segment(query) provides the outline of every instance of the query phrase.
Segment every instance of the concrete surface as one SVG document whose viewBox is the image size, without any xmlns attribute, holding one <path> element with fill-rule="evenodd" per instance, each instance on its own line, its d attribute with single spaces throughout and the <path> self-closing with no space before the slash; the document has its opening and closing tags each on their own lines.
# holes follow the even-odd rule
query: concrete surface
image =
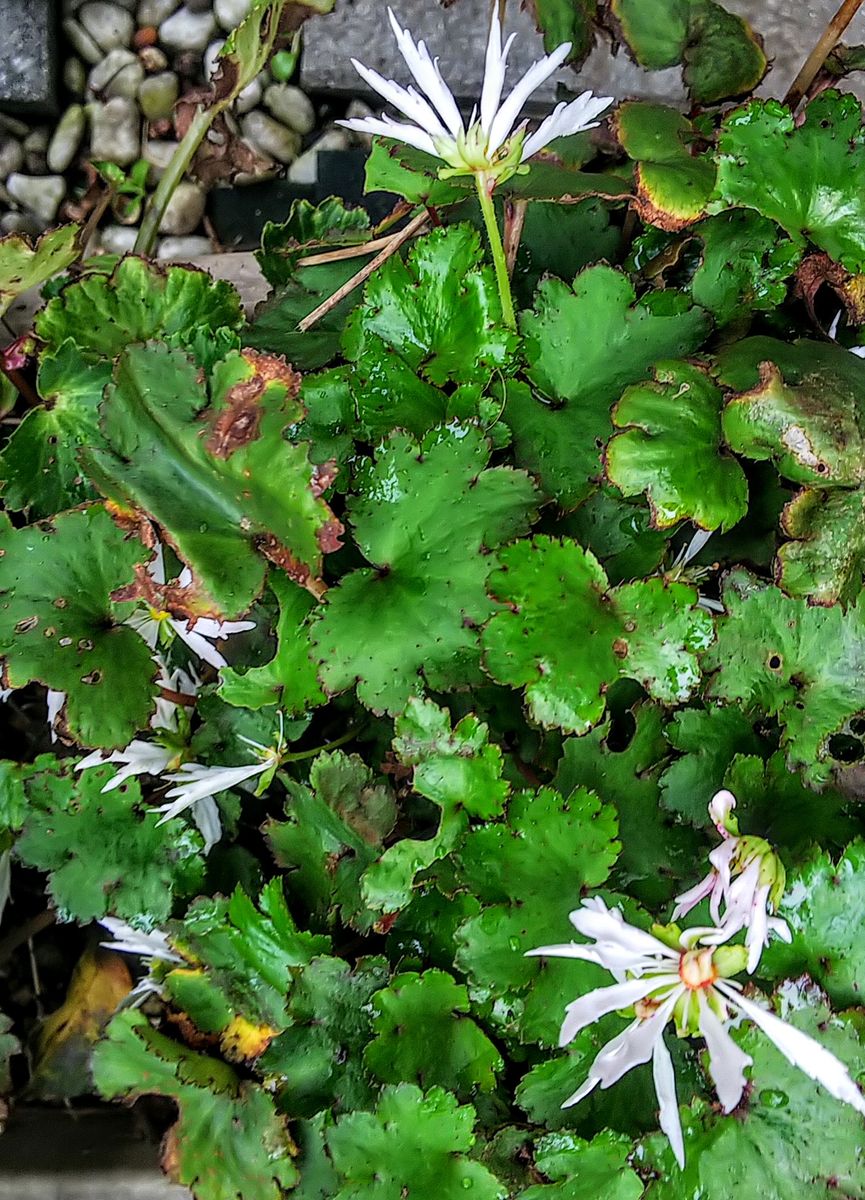
<svg viewBox="0 0 865 1200">
<path fill-rule="evenodd" d="M 56 13 L 53 0 L 0 0 L 0 106 L 50 112 L 55 104 L 55 70 L 53 35 Z"/>
</svg>

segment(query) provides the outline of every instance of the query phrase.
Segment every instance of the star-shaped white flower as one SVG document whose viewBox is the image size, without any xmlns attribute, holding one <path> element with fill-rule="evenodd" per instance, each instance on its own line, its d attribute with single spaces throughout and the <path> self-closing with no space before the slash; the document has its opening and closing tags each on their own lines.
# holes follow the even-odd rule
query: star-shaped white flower
<svg viewBox="0 0 865 1200">
<path fill-rule="evenodd" d="M 710 1072 L 723 1112 L 728 1113 L 738 1105 L 746 1085 L 745 1069 L 752 1061 L 731 1038 L 728 1029 L 734 1013 L 753 1022 L 792 1064 L 820 1083 L 835 1097 L 865 1114 L 865 1101 L 844 1064 L 816 1041 L 741 994 L 741 985 L 728 977 L 744 969 L 744 947 L 705 945 L 704 930 L 685 931 L 674 948 L 647 932 L 626 923 L 619 909 L 608 909 L 600 898 L 589 899 L 569 916 L 577 931 L 593 941 L 541 947 L 528 954 L 572 958 L 595 963 L 610 971 L 617 983 L 594 990 L 568 1004 L 560 1033 L 560 1046 L 568 1045 L 580 1031 L 609 1013 L 630 1009 L 635 1015 L 630 1025 L 599 1051 L 583 1084 L 561 1107 L 574 1106 L 597 1087 L 608 1088 L 634 1067 L 651 1060 L 659 1108 L 659 1125 L 667 1136 L 680 1167 L 684 1165 L 684 1143 L 678 1109 L 672 1060 L 662 1035 L 672 1020 L 679 1036 L 702 1036 L 707 1046 Z"/>
<path fill-rule="evenodd" d="M 711 917 L 718 929 L 705 934 L 706 944 L 725 942 L 742 929 L 746 930 L 745 943 L 749 952 L 747 971 L 753 974 L 772 933 L 789 943 L 792 936 L 786 922 L 773 915 L 784 890 L 785 874 L 783 864 L 765 839 L 752 836 L 740 836 L 733 812 L 736 806 L 736 797 L 724 788 L 709 803 L 709 814 L 723 842 L 709 854 L 711 870 L 701 882 L 677 897 L 672 919 L 676 921 L 691 911 L 699 902 L 708 897 Z"/>
<path fill-rule="evenodd" d="M 353 65 L 368 85 L 388 101 L 412 123 L 398 122 L 386 115 L 379 118 L 357 118 L 338 122 L 350 129 L 401 141 L 442 160 L 441 178 L 462 174 L 482 174 L 499 182 L 513 175 L 524 162 L 555 139 L 595 127 L 600 114 L 612 103 L 613 97 L 595 97 L 589 90 L 568 103 L 560 103 L 532 134 L 526 137 L 526 122 L 516 123 L 530 95 L 562 65 L 572 47 L 565 42 L 532 66 L 503 101 L 502 97 L 507 59 L 514 37 L 513 33 L 503 45 L 497 4 L 493 6 L 481 98 L 466 126 L 454 98 L 438 67 L 422 40 L 416 44 L 408 31 L 401 28 L 390 8 L 387 13 L 400 51 L 418 87 L 404 87 L 353 59 Z"/>
</svg>

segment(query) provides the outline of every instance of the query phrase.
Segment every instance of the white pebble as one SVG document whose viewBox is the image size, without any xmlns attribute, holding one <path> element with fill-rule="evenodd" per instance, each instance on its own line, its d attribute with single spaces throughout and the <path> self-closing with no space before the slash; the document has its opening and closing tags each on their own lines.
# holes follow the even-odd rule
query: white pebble
<svg viewBox="0 0 865 1200">
<path fill-rule="evenodd" d="M 185 261 L 214 252 L 210 239 L 202 236 L 187 236 L 185 237 L 166 237 L 160 242 L 157 253 L 157 258 L 163 260 L 171 259 Z"/>
<path fill-rule="evenodd" d="M 158 27 L 174 13 L 179 6 L 180 0 L 141 0 L 137 14 L 137 20 L 140 27 Z"/>
<path fill-rule="evenodd" d="M 146 142 L 143 149 L 142 157 L 150 165 L 149 178 L 150 182 L 157 182 L 162 176 L 178 146 L 177 141 L 166 141 L 153 139 Z"/>
<path fill-rule="evenodd" d="M 70 106 L 63 115 L 56 128 L 47 149 L 47 166 L 51 172 L 62 173 L 69 167 L 74 158 L 83 137 L 86 121 L 86 114 L 82 105 L 76 104 Z"/>
<path fill-rule="evenodd" d="M 0 137 L 0 179 L 4 179 L 12 173 L 19 172 L 24 162 L 24 151 L 22 145 L 14 138 L 10 136 Z"/>
<path fill-rule="evenodd" d="M 340 129 L 333 129 L 328 131 L 292 163 L 287 173 L 287 178 L 290 182 L 308 184 L 314 184 L 317 180 L 317 159 L 319 151 L 330 150 L 345 150 L 351 142 L 346 133 Z"/>
<path fill-rule="evenodd" d="M 181 181 L 173 193 L 171 197 L 159 226 L 159 232 L 166 235 L 181 236 L 192 233 L 198 226 L 204 214 L 206 199 L 206 194 L 200 186 L 190 181 Z"/>
<path fill-rule="evenodd" d="M 274 84 L 264 91 L 264 103 L 274 118 L 302 135 L 310 133 L 315 127 L 315 113 L 312 103 L 302 90 L 289 84 Z"/>
<path fill-rule="evenodd" d="M 103 51 L 78 22 L 72 19 L 66 19 L 62 26 L 63 32 L 73 48 L 87 63 L 95 65 L 103 58 Z"/>
<path fill-rule="evenodd" d="M 141 83 L 138 93 L 138 102 L 142 112 L 148 120 L 157 120 L 170 116 L 179 94 L 179 81 L 176 75 L 169 71 L 148 77 Z"/>
<path fill-rule="evenodd" d="M 109 161 L 122 166 L 128 166 L 140 156 L 140 119 L 137 107 L 131 99 L 124 97 L 114 97 L 104 103 L 92 102 L 88 107 L 91 124 L 91 136 L 90 155 L 92 159 Z"/>
<path fill-rule="evenodd" d="M 211 12 L 194 13 L 184 6 L 161 24 L 159 28 L 159 39 L 163 46 L 172 51 L 179 52 L 190 50 L 204 50 L 216 31 L 216 20 Z"/>
<path fill-rule="evenodd" d="M 103 0 L 91 0 L 78 10 L 77 17 L 81 25 L 94 41 L 105 51 L 130 44 L 135 31 L 135 21 L 132 15 L 124 9 L 113 3 L 108 3 Z"/>
<path fill-rule="evenodd" d="M 285 164 L 293 162 L 300 150 L 300 137 L 295 131 L 291 130 L 260 111 L 256 110 L 246 114 L 241 121 L 241 128 L 244 139 L 251 144 L 254 149 Z"/>
<path fill-rule="evenodd" d="M 213 8 L 218 23 L 224 30 L 229 31 L 236 27 L 248 14 L 251 8 L 252 0 L 215 0 Z"/>
<path fill-rule="evenodd" d="M 104 253 L 123 255 L 133 250 L 138 230 L 134 227 L 114 224 L 103 227 L 100 231 L 100 247 Z"/>
<path fill-rule="evenodd" d="M 47 223 L 53 221 L 66 192 L 66 184 L 64 178 L 59 175 L 32 176 L 14 173 L 6 179 L 6 187 L 9 193 L 15 200 L 41 220 Z"/>
</svg>

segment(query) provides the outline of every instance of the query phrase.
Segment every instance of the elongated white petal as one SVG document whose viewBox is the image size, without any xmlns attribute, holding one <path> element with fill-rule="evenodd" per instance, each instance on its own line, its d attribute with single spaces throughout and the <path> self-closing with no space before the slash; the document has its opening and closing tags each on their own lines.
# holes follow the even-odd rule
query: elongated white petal
<svg viewBox="0 0 865 1200">
<path fill-rule="evenodd" d="M 664 1040 L 663 1033 L 655 1041 L 652 1059 L 654 1084 L 659 1106 L 659 1126 L 668 1139 L 679 1167 L 683 1170 L 685 1163 L 684 1143 L 675 1085 L 675 1076 L 671 1057 Z"/>
<path fill-rule="evenodd" d="M 206 856 L 215 844 L 221 840 L 222 834 L 222 828 L 220 814 L 218 806 L 213 798 L 208 796 L 201 799 L 192 807 L 192 817 L 204 840 L 203 852 Z"/>
<path fill-rule="evenodd" d="M 746 1084 L 745 1068 L 752 1064 L 752 1059 L 737 1046 L 711 1007 L 704 994 L 700 991 L 698 998 L 700 1013 L 700 1030 L 705 1040 L 709 1056 L 709 1069 L 723 1112 L 728 1113 L 738 1105 Z"/>
<path fill-rule="evenodd" d="M 667 973 L 662 975 L 633 979 L 607 987 L 596 989 L 578 998 L 567 1006 L 565 1018 L 560 1031 L 559 1047 L 567 1046 L 581 1030 L 609 1013 L 627 1008 L 662 987 L 679 984 L 678 974 Z"/>
<path fill-rule="evenodd" d="M 159 825 L 182 812 L 206 797 L 213 796 L 263 773 L 273 765 L 269 761 L 240 767 L 210 767 L 192 763 L 183 764 L 177 771 L 166 776 L 167 780 L 175 784 L 166 794 L 166 803 L 157 809 L 164 813 Z"/>
<path fill-rule="evenodd" d="M 355 131 L 389 138 L 403 142 L 436 157 L 438 153 L 430 135 L 424 131 L 414 126 L 393 121 L 386 117 L 380 118 L 355 118 L 337 121 L 336 124 Z"/>
<path fill-rule="evenodd" d="M 151 617 L 147 610 L 142 609 L 131 614 L 124 623 L 133 628 L 151 649 L 155 649 L 159 636 L 160 622 Z"/>
<path fill-rule="evenodd" d="M 106 916 L 98 922 L 111 934 L 113 940 L 109 942 L 102 942 L 101 945 L 118 952 L 132 953 L 150 959 L 161 959 L 168 962 L 183 962 L 182 958 L 171 949 L 168 943 L 166 934 L 158 929 L 145 933 L 136 929 L 120 919 Z"/>
<path fill-rule="evenodd" d="M 583 906 L 569 914 L 570 920 L 581 934 L 596 941 L 599 960 L 614 959 L 618 952 L 635 960 L 641 958 L 677 961 L 679 955 L 651 934 L 625 922 L 620 909 L 608 909 L 601 899 L 583 901 Z"/>
<path fill-rule="evenodd" d="M 437 60 L 431 58 L 423 41 L 415 45 L 410 33 L 402 29 L 394 16 L 393 12 L 389 7 L 388 12 L 390 23 L 400 51 L 417 83 L 437 111 L 447 128 L 454 137 L 464 129 L 455 99 L 440 73 Z"/>
<path fill-rule="evenodd" d="M 387 80 L 377 72 L 365 66 L 353 58 L 352 63 L 365 82 L 387 100 L 405 116 L 416 123 L 424 130 L 434 136 L 446 135 L 447 131 L 430 104 L 413 89 L 406 89 L 392 80 Z"/>
<path fill-rule="evenodd" d="M 555 944 L 534 948 L 525 952 L 525 957 L 540 956 L 570 958 L 591 962 L 599 965 L 603 965 L 596 949 L 588 945 L 572 942 L 560 944 Z"/>
<path fill-rule="evenodd" d="M 571 49 L 571 43 L 564 43 L 531 67 L 518 82 L 499 109 L 490 127 L 488 139 L 488 150 L 491 155 L 500 147 L 510 133 L 519 115 L 528 99 L 535 90 L 561 66 Z"/>
<path fill-rule="evenodd" d="M 769 943 L 769 918 L 767 908 L 770 887 L 768 884 L 756 889 L 753 896 L 751 909 L 748 920 L 748 928 L 745 943 L 749 951 L 747 966 L 748 973 L 752 974 L 758 965 L 764 948 Z"/>
<path fill-rule="evenodd" d="M 171 619 L 170 623 L 180 639 L 203 661 L 218 669 L 227 665 L 227 661 L 219 651 L 205 636 L 190 628 L 188 622 Z"/>
<path fill-rule="evenodd" d="M 147 565 L 147 574 L 158 584 L 166 584 L 166 577 L 164 559 L 164 550 L 161 543 L 157 543 L 153 550 L 153 557 Z"/>
<path fill-rule="evenodd" d="M 752 1001 L 747 999 L 726 985 L 726 981 L 719 981 L 715 986 L 729 998 L 732 1004 L 762 1030 L 789 1061 L 811 1078 L 822 1084 L 833 1097 L 851 1105 L 865 1116 L 865 1099 L 850 1075 L 847 1067 L 835 1056 L 815 1040 Z"/>
<path fill-rule="evenodd" d="M 50 738 L 52 742 L 56 742 L 57 738 L 55 730 L 59 718 L 66 701 L 66 696 L 65 692 L 48 689 L 46 697 L 47 721 L 50 728 Z"/>
<path fill-rule="evenodd" d="M 672 915 L 672 921 L 677 921 L 688 913 L 698 904 L 712 893 L 717 876 L 716 872 L 711 871 L 696 885 L 675 898 L 675 905 Z"/>
<path fill-rule="evenodd" d="M 595 127 L 600 123 L 596 119 L 613 101 L 613 97 L 594 97 L 591 92 L 586 92 L 571 102 L 559 104 L 554 110 L 526 140 L 523 147 L 521 159 L 525 161 L 557 138 L 572 135 Z"/>
<path fill-rule="evenodd" d="M 661 1037 L 679 996 L 685 990 L 683 985 L 679 985 L 648 1020 L 637 1019 L 602 1049 L 593 1062 L 586 1083 L 571 1097 L 563 1103 L 562 1107 L 572 1107 L 598 1084 L 603 1089 L 610 1087 L 634 1067 L 648 1061 L 652 1057 L 656 1040 Z"/>
<path fill-rule="evenodd" d="M 94 767 L 106 764 L 112 760 L 113 755 L 105 756 L 101 750 L 95 750 L 83 758 L 76 764 L 74 769 L 78 771 L 90 769 Z"/>
<path fill-rule="evenodd" d="M 516 35 L 511 34 L 502 48 L 502 31 L 499 19 L 498 6 L 495 2 L 492 6 L 492 15 L 486 53 L 483 87 L 480 102 L 480 121 L 482 129 L 488 135 L 501 99 L 506 70 L 507 57 Z"/>
</svg>

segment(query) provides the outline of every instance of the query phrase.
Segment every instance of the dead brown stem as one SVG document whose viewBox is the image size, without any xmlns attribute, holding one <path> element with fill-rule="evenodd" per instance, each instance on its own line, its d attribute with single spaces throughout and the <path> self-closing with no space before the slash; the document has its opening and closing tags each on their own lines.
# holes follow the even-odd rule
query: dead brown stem
<svg viewBox="0 0 865 1200">
<path fill-rule="evenodd" d="M 839 41 L 864 0 L 842 0 L 841 4 L 801 68 L 784 97 L 784 103 L 788 105 L 792 112 L 796 109 L 829 55 Z"/>
</svg>

